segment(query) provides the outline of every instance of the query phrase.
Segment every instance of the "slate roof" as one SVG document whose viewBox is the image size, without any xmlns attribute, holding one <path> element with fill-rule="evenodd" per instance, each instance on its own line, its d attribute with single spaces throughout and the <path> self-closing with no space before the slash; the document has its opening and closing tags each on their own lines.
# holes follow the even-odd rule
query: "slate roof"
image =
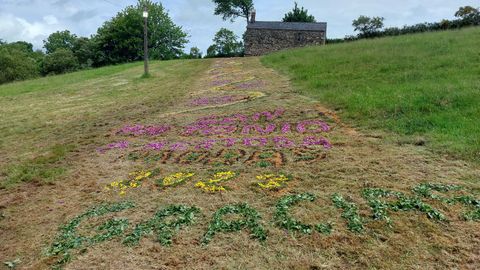
<svg viewBox="0 0 480 270">
<path fill-rule="evenodd" d="M 323 22 L 317 23 L 311 23 L 289 22 L 284 22 L 256 21 L 256 22 L 248 24 L 247 29 L 258 29 L 279 30 L 283 30 L 306 31 L 322 31 L 326 32 L 327 23 Z"/>
</svg>

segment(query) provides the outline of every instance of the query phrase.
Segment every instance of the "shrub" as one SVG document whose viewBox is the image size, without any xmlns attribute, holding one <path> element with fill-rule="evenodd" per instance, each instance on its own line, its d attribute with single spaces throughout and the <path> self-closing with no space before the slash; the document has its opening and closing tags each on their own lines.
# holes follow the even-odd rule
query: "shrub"
<svg viewBox="0 0 480 270">
<path fill-rule="evenodd" d="M 0 49 L 0 84 L 15 81 L 23 80 L 38 77 L 39 75 L 39 71 L 37 63 L 33 57 L 25 52 L 19 49 L 15 48 L 8 48 L 2 46 Z"/>
<path fill-rule="evenodd" d="M 75 56 L 72 51 L 64 49 L 59 49 L 54 52 L 46 55 L 43 61 L 42 66 L 42 73 L 45 75 L 56 74 L 60 74 L 74 71 L 78 69 L 79 67 L 78 59 Z"/>
</svg>

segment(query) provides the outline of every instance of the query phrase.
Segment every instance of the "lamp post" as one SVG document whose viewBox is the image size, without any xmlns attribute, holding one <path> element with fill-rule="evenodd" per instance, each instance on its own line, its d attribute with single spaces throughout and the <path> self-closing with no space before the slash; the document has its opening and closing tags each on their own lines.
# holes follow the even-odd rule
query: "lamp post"
<svg viewBox="0 0 480 270">
<path fill-rule="evenodd" d="M 144 76 L 148 76 L 149 72 L 148 61 L 148 31 L 147 27 L 148 11 L 146 6 L 145 5 L 143 13 L 144 23 Z"/>
</svg>

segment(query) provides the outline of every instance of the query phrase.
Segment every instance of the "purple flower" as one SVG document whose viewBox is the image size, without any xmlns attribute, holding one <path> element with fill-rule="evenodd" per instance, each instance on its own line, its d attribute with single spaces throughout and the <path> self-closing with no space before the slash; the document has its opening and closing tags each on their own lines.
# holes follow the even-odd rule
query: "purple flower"
<svg viewBox="0 0 480 270">
<path fill-rule="evenodd" d="M 273 140 L 277 148 L 291 148 L 295 146 L 295 143 L 291 140 L 285 137 L 274 137 Z"/>
<path fill-rule="evenodd" d="M 252 147 L 261 147 L 265 146 L 268 142 L 268 139 L 266 138 L 245 138 L 243 139 L 243 143 L 245 146 Z"/>
<path fill-rule="evenodd" d="M 172 128 L 169 126 L 150 126 L 146 128 L 145 127 L 145 131 L 148 135 L 152 136 L 156 136 L 164 133 L 170 130 Z"/>
<path fill-rule="evenodd" d="M 190 143 L 186 142 L 177 142 L 170 145 L 170 150 L 175 151 L 184 151 L 188 149 L 190 145 Z"/>
<path fill-rule="evenodd" d="M 233 133 L 237 130 L 237 126 L 227 125 L 213 125 L 215 126 L 208 125 L 198 124 L 194 124 L 186 127 L 183 133 L 183 135 L 188 136 L 192 135 L 195 133 L 199 133 L 202 135 L 214 135 L 229 134 Z"/>
<path fill-rule="evenodd" d="M 144 132 L 144 126 L 142 125 L 136 125 L 132 126 L 126 125 L 128 126 L 125 126 L 117 132 L 118 134 L 131 135 L 142 135 Z"/>
<path fill-rule="evenodd" d="M 297 124 L 297 131 L 300 133 L 304 133 L 308 132 L 313 133 L 327 132 L 331 129 L 330 128 L 326 123 L 320 120 L 305 120 L 307 121 L 302 121 Z M 315 129 L 311 129 L 311 126 L 315 127 Z"/>
<path fill-rule="evenodd" d="M 257 132 L 263 135 L 269 134 L 275 131 L 276 127 L 276 125 L 274 124 L 267 124 L 265 128 L 263 128 L 259 125 L 250 125 L 244 126 L 244 128 L 242 130 L 242 134 L 250 134 L 250 130 L 253 129 Z"/>
<path fill-rule="evenodd" d="M 110 144 L 106 147 L 109 149 L 125 149 L 129 147 L 129 142 L 127 141 L 121 141 L 119 142 Z"/>
<path fill-rule="evenodd" d="M 224 138 L 225 144 L 226 147 L 230 147 L 234 146 L 237 141 L 237 139 L 235 138 L 226 138 L 225 140 Z"/>
<path fill-rule="evenodd" d="M 104 153 L 108 150 L 117 149 L 125 149 L 129 147 L 129 142 L 127 141 L 122 141 L 118 142 L 109 144 L 106 146 L 102 148 L 97 149 L 100 153 Z"/>
<path fill-rule="evenodd" d="M 153 142 L 155 143 L 150 143 L 146 145 L 145 146 L 146 149 L 154 150 L 159 151 L 157 150 L 161 150 L 169 143 L 165 142 Z"/>
<path fill-rule="evenodd" d="M 202 130 L 202 133 L 205 135 L 214 135 L 229 134 L 233 133 L 237 130 L 237 126 L 227 125 L 221 125 L 217 126 L 212 126 L 207 129 Z"/>
<path fill-rule="evenodd" d="M 304 138 L 303 143 L 304 146 L 312 146 L 321 145 L 326 149 L 331 149 L 332 147 L 331 143 L 326 139 L 322 137 L 309 136 Z"/>
<path fill-rule="evenodd" d="M 290 123 L 285 123 L 282 125 L 281 132 L 284 134 L 289 133 L 291 129 L 291 127 Z"/>
<path fill-rule="evenodd" d="M 194 123 L 196 124 L 201 125 L 205 125 L 216 124 L 221 120 L 219 120 L 219 116 L 213 115 L 209 116 L 208 116 L 200 118 Z"/>
<path fill-rule="evenodd" d="M 266 120 L 270 121 L 275 119 L 283 115 L 285 111 L 284 109 L 276 109 L 273 113 L 269 111 L 259 112 L 254 114 L 253 116 L 253 120 L 256 122 L 257 122 L 263 117 L 261 116 L 265 116 Z"/>
<path fill-rule="evenodd" d="M 211 139 L 210 140 L 206 140 L 202 142 L 195 147 L 198 150 L 202 149 L 206 149 L 208 150 L 212 148 L 217 141 L 218 140 Z"/>
<path fill-rule="evenodd" d="M 235 85 L 235 88 L 240 89 L 251 89 L 260 87 L 264 85 L 265 84 L 261 81 L 249 81 L 251 82 L 246 82 L 240 83 Z"/>
<path fill-rule="evenodd" d="M 248 121 L 248 117 L 243 114 L 236 114 L 223 118 L 224 119 L 220 122 L 223 124 L 230 123 L 235 123 L 237 122 L 244 123 Z"/>
</svg>

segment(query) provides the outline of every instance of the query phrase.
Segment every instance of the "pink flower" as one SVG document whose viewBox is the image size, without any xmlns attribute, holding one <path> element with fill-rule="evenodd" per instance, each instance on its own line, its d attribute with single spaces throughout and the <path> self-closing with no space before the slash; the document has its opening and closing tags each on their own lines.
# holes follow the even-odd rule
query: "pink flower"
<svg viewBox="0 0 480 270">
<path fill-rule="evenodd" d="M 312 146 L 321 145 L 326 149 L 331 149 L 332 147 L 331 143 L 326 139 L 322 137 L 309 136 L 304 138 L 303 143 L 304 146 Z"/>
<path fill-rule="evenodd" d="M 295 143 L 291 140 L 285 137 L 274 137 L 273 140 L 277 148 L 291 148 L 295 146 Z"/>
<path fill-rule="evenodd" d="M 320 120 L 305 120 L 307 121 L 302 121 L 297 124 L 297 131 L 300 133 L 304 133 L 308 132 L 313 133 L 327 132 L 331 129 L 330 128 L 326 123 Z M 311 129 L 311 126 L 315 127 L 315 129 Z"/>
<path fill-rule="evenodd" d="M 253 129 L 257 132 L 263 135 L 269 134 L 275 131 L 276 127 L 276 125 L 274 124 L 267 124 L 265 128 L 263 128 L 259 125 L 250 125 L 244 126 L 244 128 L 242 130 L 242 134 L 250 134 L 250 130 Z"/>
<path fill-rule="evenodd" d="M 221 123 L 223 124 L 232 123 L 238 123 L 236 122 L 244 123 L 248 121 L 248 117 L 242 114 L 236 114 L 229 116 L 222 119 Z"/>
<path fill-rule="evenodd" d="M 166 142 L 153 142 L 155 143 L 150 143 L 146 145 L 145 146 L 146 149 L 157 150 L 155 151 L 162 150 L 168 143 Z"/>
<path fill-rule="evenodd" d="M 237 130 L 237 126 L 229 125 L 221 125 L 217 126 L 213 126 L 206 128 L 202 129 L 201 132 L 204 135 L 214 135 L 229 134 L 233 133 Z"/>
<path fill-rule="evenodd" d="M 117 132 L 118 134 L 131 135 L 142 135 L 144 132 L 144 126 L 142 125 L 136 125 L 132 126 L 126 125 L 128 126 L 125 126 Z"/>
<path fill-rule="evenodd" d="M 260 117 L 265 116 L 266 120 L 270 121 L 275 119 L 281 116 L 285 113 L 285 110 L 283 109 L 277 109 L 272 113 L 269 111 L 267 111 L 256 113 L 253 115 L 253 119 L 256 123 L 257 122 L 262 118 Z"/>
<path fill-rule="evenodd" d="M 291 129 L 291 127 L 290 123 L 285 123 L 282 125 L 281 132 L 284 134 L 289 133 Z"/>
<path fill-rule="evenodd" d="M 195 133 L 199 133 L 202 135 L 214 135 L 229 134 L 233 133 L 237 130 L 237 126 L 227 125 L 216 125 L 212 126 L 212 125 L 197 124 L 193 124 L 186 127 L 183 133 L 183 135 L 188 136 L 192 135 Z"/>
<path fill-rule="evenodd" d="M 188 149 L 190 145 L 190 143 L 186 142 L 177 142 L 170 145 L 170 150 L 175 151 L 184 151 Z"/>
<path fill-rule="evenodd" d="M 195 147 L 198 150 L 203 149 L 207 149 L 207 150 L 212 148 L 217 141 L 218 140 L 214 140 L 213 139 L 209 140 L 206 140 L 202 142 Z"/>
<path fill-rule="evenodd" d="M 234 146 L 237 141 L 237 139 L 235 138 L 227 138 L 223 140 L 225 141 L 225 147 L 230 147 Z"/>
<path fill-rule="evenodd" d="M 164 133 L 170 130 L 172 128 L 169 126 L 150 126 L 146 128 L 145 127 L 145 131 L 148 135 L 152 136 L 156 136 Z"/>
<path fill-rule="evenodd" d="M 97 149 L 100 153 L 104 153 L 108 150 L 117 149 L 125 149 L 129 147 L 129 142 L 127 141 L 122 141 L 118 142 L 109 144 L 106 146 L 102 148 Z"/>
<path fill-rule="evenodd" d="M 268 139 L 266 138 L 245 138 L 243 139 L 243 143 L 245 146 L 252 147 L 261 147 L 265 146 L 268 142 Z M 255 144 L 256 143 L 258 144 Z"/>
<path fill-rule="evenodd" d="M 219 116 L 214 115 L 203 117 L 199 119 L 195 122 L 195 124 L 202 125 L 206 125 L 215 124 L 219 123 Z"/>
<path fill-rule="evenodd" d="M 121 142 L 113 143 L 108 145 L 107 148 L 112 149 L 124 149 L 129 147 L 129 142 L 127 141 L 119 141 Z"/>
</svg>

